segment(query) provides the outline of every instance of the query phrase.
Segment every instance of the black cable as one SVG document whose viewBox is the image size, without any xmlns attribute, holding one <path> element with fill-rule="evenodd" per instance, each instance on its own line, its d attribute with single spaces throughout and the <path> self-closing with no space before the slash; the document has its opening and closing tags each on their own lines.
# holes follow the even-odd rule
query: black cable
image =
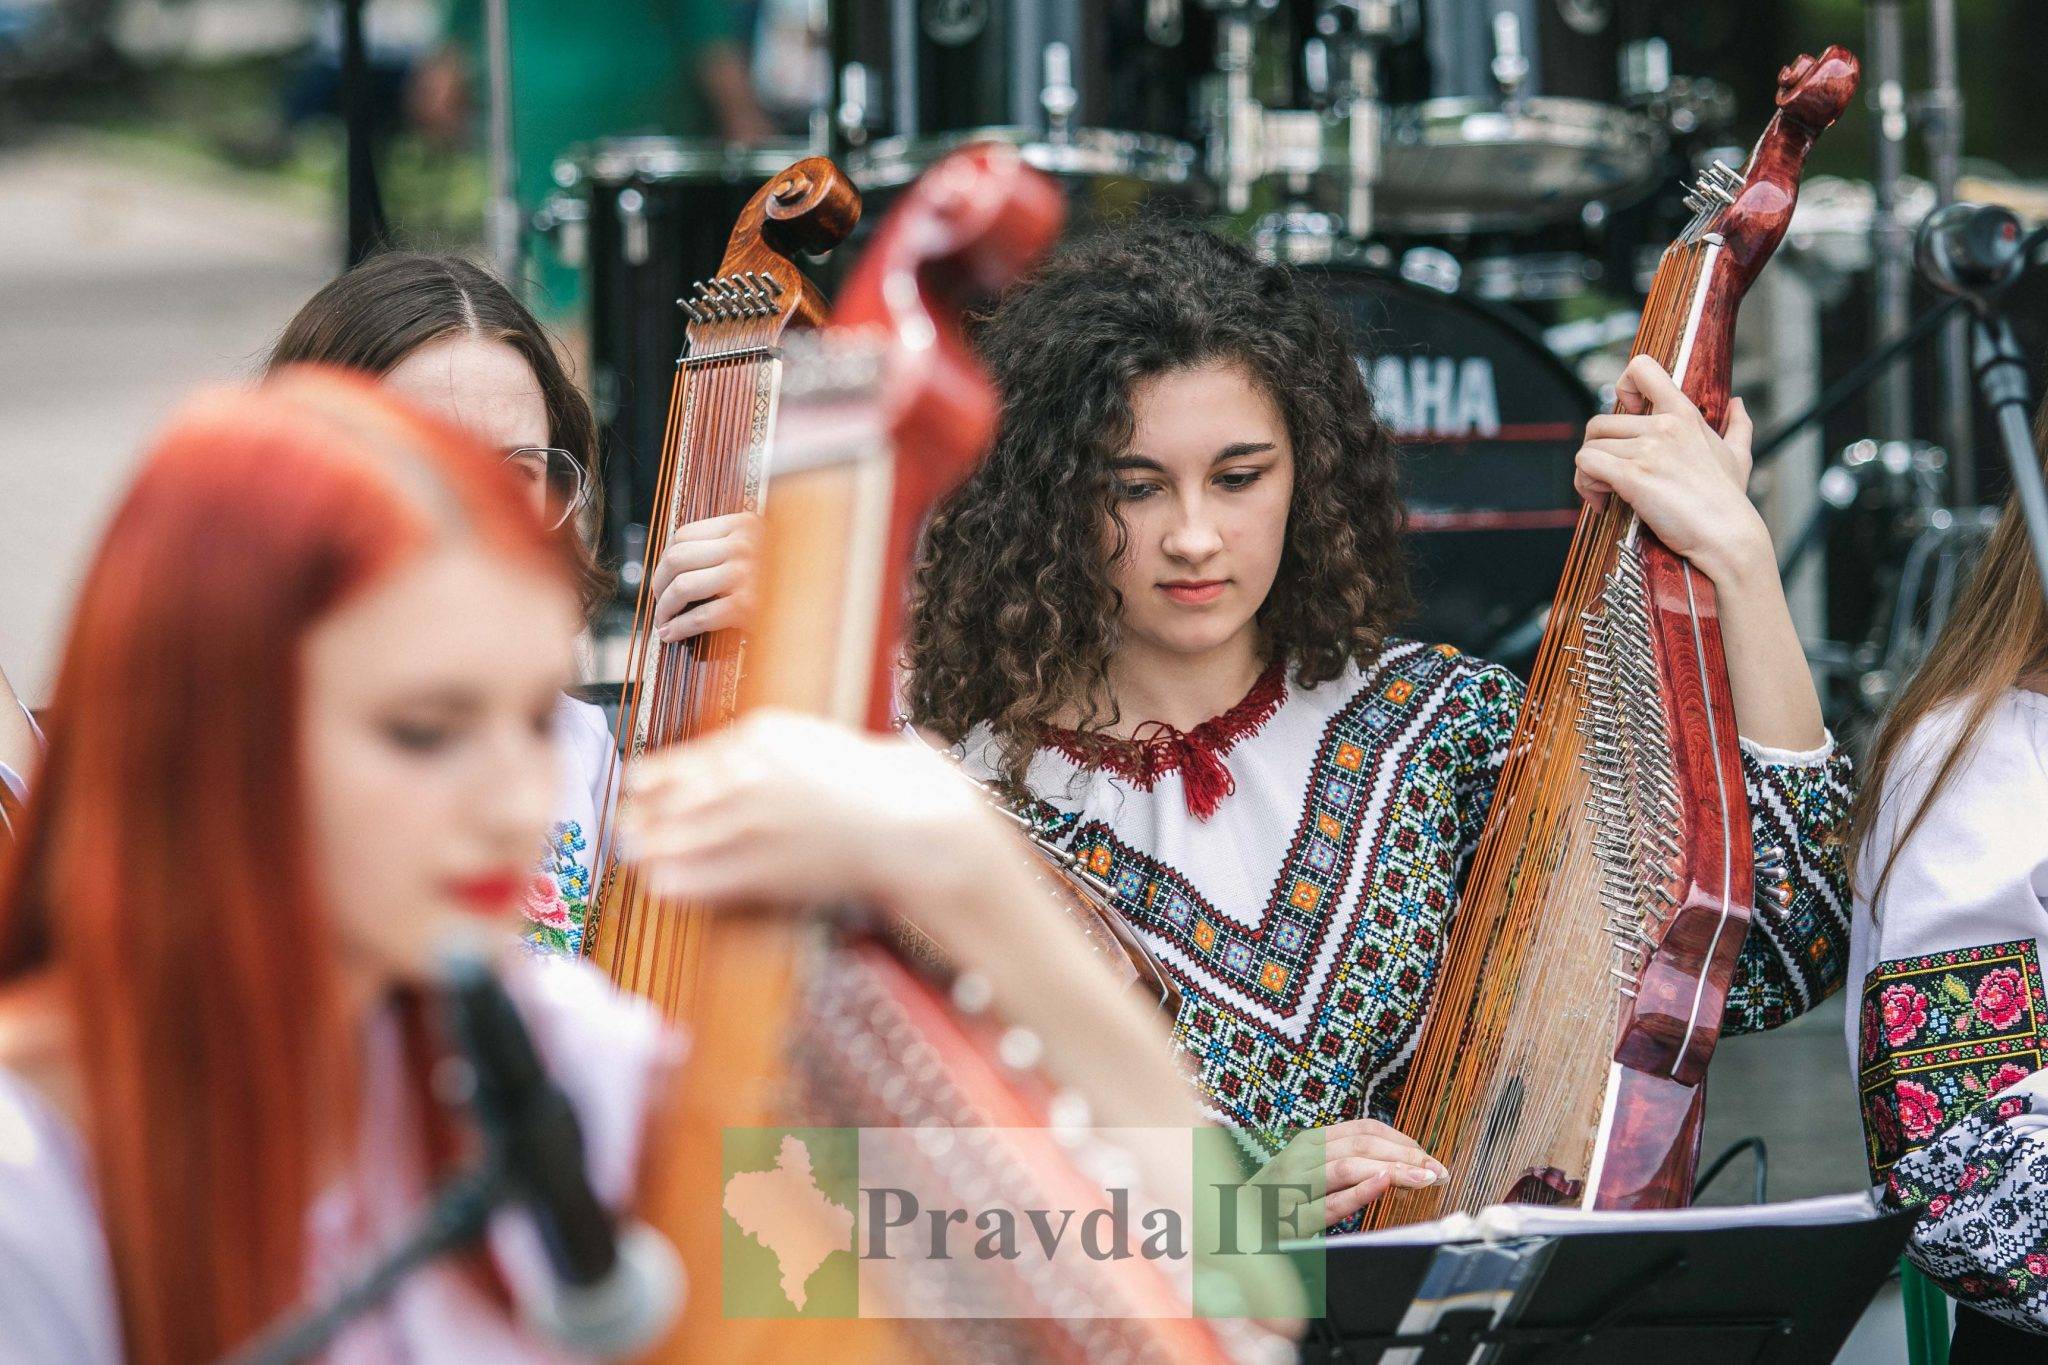
<svg viewBox="0 0 2048 1365">
<path fill-rule="evenodd" d="M 1791 418 L 1756 443 L 1752 450 L 1752 462 L 1760 465 L 1803 428 L 1829 416 L 1872 384 L 1882 373 L 1935 332 L 1965 302 L 1961 296 L 1951 295 L 1919 317 L 1904 334 L 1865 358 L 1833 384 L 1805 410 Z M 2020 247 L 2021 275 L 2034 264 L 2033 255 L 2048 239 L 2048 224 L 2029 234 Z"/>
<path fill-rule="evenodd" d="M 1961 299 L 1951 295 L 1919 317 L 1907 331 L 1861 361 L 1832 385 L 1805 410 L 1791 418 L 1753 446 L 1752 463 L 1761 464 L 1804 427 L 1828 417 L 1872 384 L 1881 374 L 1936 331 L 1963 304 Z"/>
<path fill-rule="evenodd" d="M 1753 1197 L 1753 1203 L 1760 1205 L 1766 1203 L 1768 1155 L 1765 1143 L 1761 1137 L 1752 1135 L 1733 1144 L 1718 1156 L 1696 1182 L 1693 1191 L 1693 1199 L 1696 1203 L 1700 1196 L 1735 1157 L 1746 1150 L 1753 1150 L 1755 1155 Z"/>
</svg>

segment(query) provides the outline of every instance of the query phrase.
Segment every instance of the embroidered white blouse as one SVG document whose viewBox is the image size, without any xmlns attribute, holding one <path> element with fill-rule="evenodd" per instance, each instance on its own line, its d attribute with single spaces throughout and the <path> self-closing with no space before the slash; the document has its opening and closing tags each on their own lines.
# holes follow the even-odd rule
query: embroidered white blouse
<svg viewBox="0 0 2048 1365">
<path fill-rule="evenodd" d="M 1446 646 L 1395 639 L 1370 666 L 1308 690 L 1271 669 L 1237 707 L 1190 732 L 1103 748 L 1078 735 L 1053 733 L 1025 773 L 1039 830 L 1111 884 L 1121 908 L 1183 989 L 1175 1043 L 1193 1058 L 1203 1099 L 1214 1116 L 1267 1156 L 1301 1130 L 1364 1116 L 1390 1120 L 1426 1008 L 1470 853 L 1475 848 L 1524 695 L 1515 675 Z M 1807 1009 L 1839 986 L 1846 949 L 1846 897 L 1837 833 L 1848 806 L 1847 758 L 1829 745 L 1805 754 L 1743 744 L 1743 765 L 1756 838 L 1786 850 L 1792 902 L 1783 916 L 1756 915 L 1728 998 L 1725 1032 L 1769 1028 Z M 985 727 L 960 745 L 964 768 L 985 781 L 995 766 Z"/>
<path fill-rule="evenodd" d="M 583 933 L 595 882 L 595 848 L 604 811 L 615 748 L 613 736 L 602 709 L 564 694 L 558 702 L 554 718 L 557 758 L 560 768 L 559 793 L 543 853 L 528 888 L 525 903 L 527 941 L 537 952 L 575 957 L 582 952 Z"/>
<path fill-rule="evenodd" d="M 1871 1175 L 1886 1202 L 1927 1209 L 1908 1250 L 1912 1260 L 1960 1300 L 2016 1325 L 2048 1333 L 2048 1069 L 2048 1000 L 2043 994 L 2042 944 L 2048 937 L 2048 695 L 2012 690 L 1994 702 L 1980 735 L 1904 845 L 1898 839 L 1956 741 L 1964 714 L 1955 704 L 1932 713 L 1905 739 L 1889 773 L 1867 844 L 1856 860 L 1849 983 L 1860 1006 L 1849 1017 L 1847 1044 L 1857 1078 Z M 1892 867 L 1874 914 L 1871 897 L 1888 858 Z"/>
</svg>

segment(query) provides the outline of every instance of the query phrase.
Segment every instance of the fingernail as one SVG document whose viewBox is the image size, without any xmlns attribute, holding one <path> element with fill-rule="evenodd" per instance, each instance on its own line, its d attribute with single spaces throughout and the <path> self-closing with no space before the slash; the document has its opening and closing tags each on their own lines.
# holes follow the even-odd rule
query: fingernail
<svg viewBox="0 0 2048 1365">
<path fill-rule="evenodd" d="M 1402 1169 L 1401 1178 L 1403 1183 L 1419 1187 L 1426 1187 L 1435 1183 L 1438 1178 L 1435 1172 L 1424 1168 L 1411 1168 Z"/>
</svg>

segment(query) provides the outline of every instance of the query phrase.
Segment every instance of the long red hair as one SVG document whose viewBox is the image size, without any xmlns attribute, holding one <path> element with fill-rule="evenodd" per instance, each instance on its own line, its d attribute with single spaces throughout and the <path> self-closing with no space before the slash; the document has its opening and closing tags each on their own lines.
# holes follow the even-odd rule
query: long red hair
<svg viewBox="0 0 2048 1365">
<path fill-rule="evenodd" d="M 46 727 L 50 745 L 0 889 L 0 984 L 50 978 L 67 996 L 98 1197 L 113 1259 L 129 1358 L 178 1363 L 218 1358 L 293 1304 L 303 1291 L 305 1221 L 325 1156 L 347 1155 L 354 1117 L 354 1043 L 343 1026 L 335 947 L 310 880 L 300 775 L 300 646 L 309 629 L 354 594 L 429 546 L 464 537 L 569 576 L 562 552 L 482 448 L 357 378 L 302 370 L 253 391 L 206 393 L 171 418 L 114 518 L 82 589 Z"/>
</svg>

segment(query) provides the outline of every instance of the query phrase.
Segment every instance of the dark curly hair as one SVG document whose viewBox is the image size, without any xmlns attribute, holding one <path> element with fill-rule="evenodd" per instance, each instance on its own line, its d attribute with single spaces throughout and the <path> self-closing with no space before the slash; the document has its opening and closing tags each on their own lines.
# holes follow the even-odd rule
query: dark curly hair
<svg viewBox="0 0 2048 1365">
<path fill-rule="evenodd" d="M 1276 580 L 1256 619 L 1268 661 L 1283 661 L 1303 687 L 1333 680 L 1350 662 L 1369 663 L 1408 604 L 1394 443 L 1376 414 L 1350 337 L 1308 284 L 1287 267 L 1262 263 L 1243 247 L 1193 227 L 1150 222 L 1073 241 L 975 324 L 974 338 L 1002 393 L 1001 426 L 988 460 L 937 510 L 924 538 L 916 573 L 909 638 L 909 718 L 955 743 L 980 722 L 994 731 L 998 778 L 1015 796 L 1045 726 L 1078 709 L 1083 731 L 1118 723 L 1108 692 L 1108 664 L 1118 647 L 1122 604 L 1101 551 L 1103 518 L 1117 516 L 1110 460 L 1124 452 L 1134 429 L 1129 396 L 1136 381 L 1172 370 L 1223 360 L 1242 365 L 1282 412 L 1293 450 L 1295 477 L 1284 549 Z"/>
</svg>

